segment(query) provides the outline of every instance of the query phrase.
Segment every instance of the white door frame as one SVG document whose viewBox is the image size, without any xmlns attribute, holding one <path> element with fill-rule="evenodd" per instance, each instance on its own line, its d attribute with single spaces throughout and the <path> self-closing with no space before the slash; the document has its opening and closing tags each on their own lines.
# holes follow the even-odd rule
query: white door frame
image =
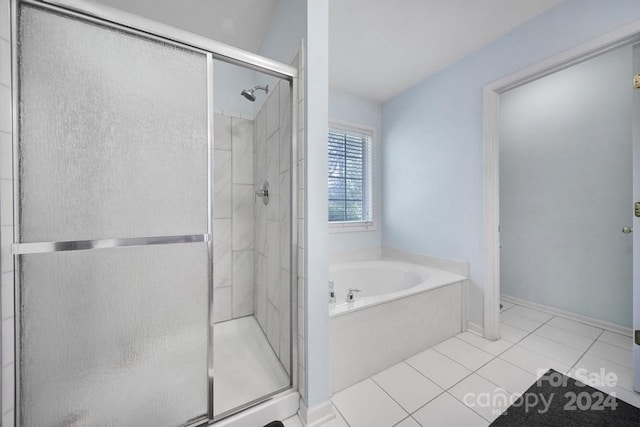
<svg viewBox="0 0 640 427">
<path fill-rule="evenodd" d="M 484 280 L 484 338 L 496 341 L 500 336 L 500 312 L 499 308 L 500 288 L 499 183 L 499 95 L 504 92 L 624 45 L 640 40 L 640 19 L 602 36 L 573 48 L 547 58 L 535 64 L 483 86 L 483 161 L 484 167 L 483 198 L 485 273 Z M 630 74 L 629 79 L 630 91 L 632 87 Z"/>
</svg>

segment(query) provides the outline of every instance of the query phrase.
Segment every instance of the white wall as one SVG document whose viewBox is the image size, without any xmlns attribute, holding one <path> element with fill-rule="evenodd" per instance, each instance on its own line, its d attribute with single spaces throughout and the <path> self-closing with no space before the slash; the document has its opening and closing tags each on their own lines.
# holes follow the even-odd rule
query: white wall
<svg viewBox="0 0 640 427">
<path fill-rule="evenodd" d="M 383 245 L 438 256 L 468 261 L 470 265 L 470 322 L 483 325 L 483 280 L 484 270 L 483 239 L 482 86 L 562 51 L 578 45 L 640 18 L 640 2 L 633 0 L 617 0 L 613 8 L 610 3 L 597 0 L 567 0 L 549 11 L 515 29 L 497 40 L 404 92 L 383 106 Z"/>
<path fill-rule="evenodd" d="M 629 83 L 632 75 L 632 51 L 630 45 L 615 50 L 500 95 L 500 195 L 501 293 L 629 327 L 632 322 L 632 236 L 621 233 L 622 225 L 630 225 L 632 197 L 632 149 L 631 118 L 633 89 Z"/>
<path fill-rule="evenodd" d="M 375 129 L 373 145 L 373 160 L 374 164 L 373 175 L 373 189 L 375 230 L 347 232 L 329 230 L 329 253 L 338 253 L 367 248 L 381 247 L 382 238 L 381 197 L 382 177 L 381 137 L 382 117 L 382 108 L 379 103 L 337 90 L 331 89 L 329 93 L 329 120 L 337 120 L 349 122 L 358 125 L 364 125 Z"/>
<path fill-rule="evenodd" d="M 304 243 L 299 252 L 299 298 L 302 304 L 299 308 L 305 317 L 301 335 L 299 388 L 307 408 L 312 409 L 325 404 L 329 400 L 328 329 L 327 294 L 328 290 L 327 189 L 327 159 L 326 140 L 328 120 L 328 0 L 281 0 L 274 14 L 271 25 L 259 54 L 286 63 L 291 63 L 297 53 L 303 38 L 305 42 L 305 56 L 299 59 L 303 64 L 301 77 L 301 91 L 298 128 L 305 130 L 298 134 L 299 146 L 299 195 L 303 196 L 299 206 L 304 207 L 303 218 L 299 218 L 299 223 L 305 227 L 298 240 Z M 263 80 L 257 80 L 256 84 L 264 84 Z"/>
</svg>

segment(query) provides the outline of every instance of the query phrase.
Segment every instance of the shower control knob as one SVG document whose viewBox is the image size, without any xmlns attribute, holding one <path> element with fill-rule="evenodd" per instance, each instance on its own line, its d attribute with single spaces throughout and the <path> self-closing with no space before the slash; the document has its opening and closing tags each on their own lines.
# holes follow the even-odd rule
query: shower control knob
<svg viewBox="0 0 640 427">
<path fill-rule="evenodd" d="M 257 190 L 256 189 L 255 195 L 258 197 L 262 198 L 264 205 L 267 205 L 269 202 L 269 185 L 267 181 L 265 181 L 261 189 Z"/>
<path fill-rule="evenodd" d="M 633 232 L 633 228 L 629 226 L 625 226 L 622 228 L 622 232 L 625 234 L 629 234 Z"/>
</svg>

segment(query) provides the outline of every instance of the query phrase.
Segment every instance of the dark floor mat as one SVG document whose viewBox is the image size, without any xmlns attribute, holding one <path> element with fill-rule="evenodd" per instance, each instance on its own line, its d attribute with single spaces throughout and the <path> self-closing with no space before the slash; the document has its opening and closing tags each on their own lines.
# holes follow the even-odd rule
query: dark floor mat
<svg viewBox="0 0 640 427">
<path fill-rule="evenodd" d="M 633 406 L 623 401 L 553 370 L 549 370 L 503 413 L 490 426 L 560 426 L 565 427 L 576 426 L 640 426 L 640 409 Z"/>
</svg>

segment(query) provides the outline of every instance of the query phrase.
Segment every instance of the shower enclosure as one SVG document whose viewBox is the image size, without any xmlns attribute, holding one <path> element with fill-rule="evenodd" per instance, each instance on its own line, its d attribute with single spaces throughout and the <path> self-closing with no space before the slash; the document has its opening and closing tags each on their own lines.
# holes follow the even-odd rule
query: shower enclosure
<svg viewBox="0 0 640 427">
<path fill-rule="evenodd" d="M 296 386 L 295 367 L 296 285 L 296 204 L 295 108 L 290 108 L 298 87 L 295 68 L 93 3 L 57 1 L 13 1 L 12 5 L 13 175 L 13 241 L 15 296 L 15 424 L 25 425 L 203 425 L 229 416 Z M 223 64 L 251 69 L 255 79 L 269 82 L 268 91 L 251 93 L 256 101 L 253 116 L 216 108 L 215 69 Z"/>
</svg>

